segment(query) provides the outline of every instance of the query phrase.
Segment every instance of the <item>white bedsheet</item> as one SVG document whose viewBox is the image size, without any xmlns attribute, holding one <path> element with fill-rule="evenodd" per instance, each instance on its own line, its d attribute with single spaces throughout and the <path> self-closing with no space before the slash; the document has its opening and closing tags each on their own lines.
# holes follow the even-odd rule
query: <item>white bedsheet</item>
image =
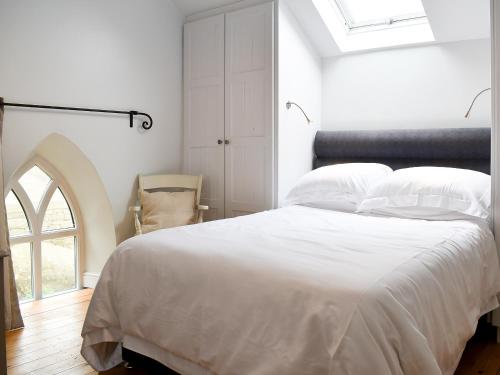
<svg viewBox="0 0 500 375">
<path fill-rule="evenodd" d="M 119 246 L 106 265 L 94 293 L 83 328 L 82 354 L 95 369 L 102 370 L 112 367 L 121 361 L 121 347 L 116 342 L 136 338 L 136 348 L 148 355 L 148 344 L 209 373 L 242 375 L 403 374 L 453 374 L 468 338 L 473 334 L 479 316 L 498 306 L 496 295 L 500 292 L 500 268 L 492 234 L 485 224 L 466 221 L 431 222 L 417 220 L 363 216 L 298 206 L 292 206 L 244 217 L 155 232 L 128 240 Z"/>
</svg>

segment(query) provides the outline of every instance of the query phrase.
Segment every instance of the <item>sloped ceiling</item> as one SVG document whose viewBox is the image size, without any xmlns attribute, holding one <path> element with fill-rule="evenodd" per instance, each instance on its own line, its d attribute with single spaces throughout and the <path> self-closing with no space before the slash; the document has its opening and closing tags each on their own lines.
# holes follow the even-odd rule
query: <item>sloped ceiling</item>
<svg viewBox="0 0 500 375">
<path fill-rule="evenodd" d="M 239 2 L 236 0 L 173 0 L 176 5 L 181 12 L 186 16 L 212 9 L 223 6 Z"/>
<path fill-rule="evenodd" d="M 435 36 L 438 42 L 442 42 L 489 38 L 490 36 L 490 0 L 424 0 L 422 1 Z"/>
<path fill-rule="evenodd" d="M 490 38 L 490 0 L 422 0 L 423 4 L 436 39 L 436 43 L 452 42 L 457 41 Z M 313 45 L 322 57 L 335 56 L 341 53 L 334 40 L 316 9 L 311 0 L 280 0 L 289 6 Z"/>
</svg>

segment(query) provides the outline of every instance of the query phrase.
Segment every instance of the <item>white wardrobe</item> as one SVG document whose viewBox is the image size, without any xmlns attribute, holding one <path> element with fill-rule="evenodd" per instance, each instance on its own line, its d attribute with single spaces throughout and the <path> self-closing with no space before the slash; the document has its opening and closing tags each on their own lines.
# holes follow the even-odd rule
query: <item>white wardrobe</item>
<svg viewBox="0 0 500 375">
<path fill-rule="evenodd" d="M 184 40 L 184 172 L 188 174 L 201 174 L 204 178 L 202 203 L 210 206 L 209 219 L 229 218 L 273 208 L 274 177 L 274 3 L 266 3 L 185 23 Z"/>
</svg>

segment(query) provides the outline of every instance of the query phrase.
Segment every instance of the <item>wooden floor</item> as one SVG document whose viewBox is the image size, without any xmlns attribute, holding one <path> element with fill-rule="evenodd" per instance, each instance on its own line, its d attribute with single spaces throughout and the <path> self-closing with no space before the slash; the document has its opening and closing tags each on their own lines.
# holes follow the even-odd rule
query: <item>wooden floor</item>
<svg viewBox="0 0 500 375">
<path fill-rule="evenodd" d="M 6 334 L 8 370 L 8 375 L 29 374 L 64 374 L 72 374 L 76 375 L 97 374 L 85 361 L 79 353 L 81 344 L 80 332 L 92 293 L 91 289 L 84 290 L 22 305 L 22 309 L 25 325 L 24 329 Z M 494 333 L 490 330 L 485 328 L 469 342 L 456 375 L 471 375 L 475 374 L 490 375 L 500 375 L 500 345 L 495 342 Z M 109 375 L 142 375 L 156 373 L 168 373 L 157 367 L 151 367 L 128 369 L 120 366 L 104 374 Z M 150 366 L 155 364 L 144 364 Z"/>
<path fill-rule="evenodd" d="M 480 322 L 476 335 L 470 340 L 462 357 L 460 365 L 455 374 L 456 375 L 470 375 L 474 374 L 491 375 L 500 375 L 500 344 L 497 343 L 496 338 L 496 330 L 484 322 Z"/>
<path fill-rule="evenodd" d="M 92 290 L 88 289 L 21 305 L 25 328 L 21 330 L 6 333 L 8 375 L 26 374 L 97 374 L 85 361 L 79 353 L 81 344 L 80 334 L 85 314 L 92 294 Z"/>
</svg>

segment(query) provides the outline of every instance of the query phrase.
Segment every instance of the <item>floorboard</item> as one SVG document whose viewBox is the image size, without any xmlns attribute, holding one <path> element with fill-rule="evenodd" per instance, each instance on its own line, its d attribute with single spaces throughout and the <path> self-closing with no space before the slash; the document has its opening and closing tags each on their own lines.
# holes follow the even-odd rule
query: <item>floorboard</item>
<svg viewBox="0 0 500 375">
<path fill-rule="evenodd" d="M 21 307 L 26 327 L 21 330 L 6 333 L 8 375 L 50 375 L 54 374 L 67 375 L 93 375 L 97 374 L 85 361 L 80 354 L 81 339 L 80 334 L 84 319 L 92 294 L 91 288 L 22 305 Z M 483 322 L 479 327 L 477 334 L 469 342 L 463 356 L 456 375 L 500 375 L 500 344 L 496 343 L 494 330 Z M 136 361 L 134 370 L 121 366 L 101 374 L 110 375 L 141 375 L 161 373 L 166 374 L 174 374 L 155 362 L 142 359 Z"/>
<path fill-rule="evenodd" d="M 80 335 L 83 322 L 92 294 L 91 288 L 33 302 L 22 304 L 21 309 L 25 325 L 24 329 L 10 332 L 6 334 L 7 348 L 7 363 L 9 375 L 20 375 L 81 374 L 85 375 L 98 374 L 85 361 L 80 355 L 81 339 Z"/>
</svg>

